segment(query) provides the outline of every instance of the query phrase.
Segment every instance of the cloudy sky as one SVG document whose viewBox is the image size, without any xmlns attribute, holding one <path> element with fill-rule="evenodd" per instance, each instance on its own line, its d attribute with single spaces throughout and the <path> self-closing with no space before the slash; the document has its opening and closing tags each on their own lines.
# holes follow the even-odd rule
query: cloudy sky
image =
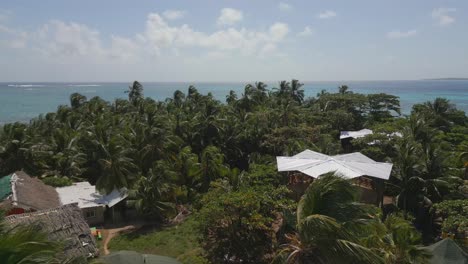
<svg viewBox="0 0 468 264">
<path fill-rule="evenodd" d="M 468 77 L 468 0 L 437 1 L 433 0 L 416 1 L 398 0 L 386 1 L 366 0 L 316 1 L 306 0 L 277 1 L 271 0 L 175 0 L 169 1 L 147 0 L 136 1 L 116 0 L 82 0 L 78 1 L 42 0 L 0 0 L 0 81 L 129 81 L 137 79 L 143 81 L 272 81 L 295 78 L 305 81 L 324 80 L 385 80 L 448 77 Z"/>
</svg>

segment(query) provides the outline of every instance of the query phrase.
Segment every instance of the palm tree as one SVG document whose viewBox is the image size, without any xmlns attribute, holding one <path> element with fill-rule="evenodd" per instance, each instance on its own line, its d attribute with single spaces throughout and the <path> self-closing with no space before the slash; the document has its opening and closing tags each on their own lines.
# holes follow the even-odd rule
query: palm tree
<svg viewBox="0 0 468 264">
<path fill-rule="evenodd" d="M 304 99 L 304 90 L 300 88 L 304 85 L 304 84 L 295 79 L 293 79 L 291 83 L 291 95 L 293 99 L 294 100 L 299 103 L 302 103 Z"/>
<path fill-rule="evenodd" d="M 443 131 L 448 131 L 452 127 L 454 122 L 458 118 L 455 118 L 457 110 L 455 106 L 448 100 L 444 98 L 436 98 L 433 102 L 429 101 L 422 104 L 417 104 L 413 106 L 413 111 L 418 114 L 422 115 L 427 120 L 430 122 L 431 126 L 439 129 Z"/>
<path fill-rule="evenodd" d="M 162 158 L 167 145 L 170 145 L 173 141 L 167 129 L 161 125 L 159 126 L 150 126 L 149 124 L 141 122 L 135 122 L 132 126 L 130 134 L 130 144 L 137 150 L 137 154 L 138 160 L 136 160 L 143 174 L 146 174 L 151 167 L 154 161 Z"/>
<path fill-rule="evenodd" d="M 432 202 L 439 202 L 442 198 L 444 194 L 444 189 L 449 189 L 449 184 L 448 180 L 451 178 L 446 176 L 446 169 L 445 162 L 447 158 L 442 151 L 438 145 L 434 144 L 428 144 L 423 151 L 424 165 L 424 169 L 421 175 L 425 182 L 425 187 L 427 192 L 428 198 L 430 198 Z"/>
<path fill-rule="evenodd" d="M 0 257 L 1 263 L 8 264 L 26 263 L 30 264 L 51 263 L 61 263 L 55 256 L 62 251 L 58 243 L 49 241 L 45 233 L 44 233 L 33 225 L 31 226 L 18 226 L 12 229 L 7 229 L 3 224 L 0 218 Z"/>
<path fill-rule="evenodd" d="M 359 244 L 358 237 L 351 232 L 358 221 L 364 218 L 368 209 L 366 206 L 354 202 L 356 198 L 356 191 L 350 182 L 336 176 L 330 175 L 326 175 L 313 181 L 299 202 L 297 210 L 297 233 L 288 235 L 287 238 L 289 243 L 282 245 L 283 249 L 279 252 L 277 260 L 282 260 L 289 263 L 382 263 L 382 259 L 370 249 Z"/>
<path fill-rule="evenodd" d="M 420 176 L 423 169 L 423 164 L 420 158 L 422 153 L 419 147 L 409 138 L 404 136 L 401 142 L 396 147 L 397 156 L 394 160 L 395 167 L 394 170 L 394 179 L 398 180 L 399 194 L 397 197 L 397 205 L 406 212 L 410 211 L 414 213 L 418 209 L 420 204 L 427 204 L 431 203 L 425 192 L 424 186 L 425 182 Z"/>
<path fill-rule="evenodd" d="M 7 124 L 2 127 L 2 135 L 0 145 L 0 172 L 3 175 L 10 173 L 16 170 L 24 169 L 31 165 L 30 161 L 31 159 L 31 155 L 30 147 L 33 145 L 26 125 L 19 123 L 12 124 Z"/>
<path fill-rule="evenodd" d="M 392 264 L 396 263 L 400 264 L 427 263 L 428 259 L 430 256 L 427 251 L 421 248 L 421 236 L 419 233 L 409 221 L 396 214 L 392 214 L 387 216 L 384 222 L 377 218 L 372 221 L 367 222 L 366 227 L 360 230 L 363 232 L 360 234 L 363 238 L 361 240 L 362 245 L 368 247 L 381 256 L 386 264 Z"/>
<path fill-rule="evenodd" d="M 181 188 L 185 188 L 187 201 L 191 198 L 197 184 L 201 179 L 201 165 L 199 162 L 198 156 L 192 152 L 191 148 L 188 146 L 184 148 L 176 155 L 171 156 L 169 161 L 171 165 L 172 170 L 175 174 L 174 182 Z"/>
<path fill-rule="evenodd" d="M 387 258 L 387 263 L 399 263 L 403 264 L 420 263 L 428 263 L 431 254 L 421 247 L 421 236 L 415 229 L 411 223 L 402 218 L 395 215 L 391 215 L 386 218 L 384 223 L 389 235 L 386 236 L 387 246 L 387 252 L 391 252 Z"/>
<path fill-rule="evenodd" d="M 141 85 L 138 81 L 134 81 L 132 86 L 131 86 L 127 92 L 128 93 L 129 101 L 135 106 L 137 106 L 138 102 L 142 100 L 143 98 L 143 85 Z"/>
<path fill-rule="evenodd" d="M 231 90 L 230 89 L 229 95 L 226 96 L 226 101 L 228 105 L 233 105 L 237 100 L 237 95 L 235 91 Z"/>
<path fill-rule="evenodd" d="M 83 105 L 86 101 L 87 100 L 86 96 L 84 96 L 78 93 L 74 93 L 70 95 L 70 104 L 73 109 L 77 109 Z"/>
<path fill-rule="evenodd" d="M 342 85 L 338 87 L 339 93 L 342 94 L 348 94 L 353 92 L 349 91 L 348 92 L 349 88 L 347 85 Z"/>
<path fill-rule="evenodd" d="M 220 178 L 228 174 L 229 169 L 224 163 L 224 156 L 219 149 L 213 146 L 208 146 L 203 150 L 200 161 L 200 165 L 202 181 L 202 190 L 207 190 L 209 186 L 210 182 L 218 178 Z"/>
<path fill-rule="evenodd" d="M 220 107 L 216 101 L 210 99 L 204 104 L 204 108 L 200 111 L 197 112 L 193 118 L 193 123 L 195 131 L 191 132 L 195 141 L 192 145 L 192 149 L 200 151 L 210 145 L 212 145 L 218 140 L 222 125 L 221 122 L 223 120 L 220 116 Z"/>
<path fill-rule="evenodd" d="M 160 221 L 164 221 L 169 214 L 175 211 L 174 204 L 170 201 L 171 197 L 171 186 L 165 178 L 161 175 L 156 174 L 153 170 L 150 170 L 147 177 L 141 177 L 137 185 L 136 190 L 131 190 L 129 194 L 130 204 L 136 208 L 138 212 L 155 220 Z M 157 165 L 154 169 L 158 169 Z"/>
<path fill-rule="evenodd" d="M 128 146 L 123 145 L 121 140 L 117 137 L 113 137 L 106 145 L 96 141 L 100 150 L 100 155 L 102 155 L 98 160 L 98 164 L 100 165 L 101 173 L 96 183 L 96 187 L 100 190 L 103 190 L 108 193 L 112 191 L 116 188 L 119 189 L 125 187 L 131 187 L 132 182 L 135 178 L 137 167 L 134 162 L 134 161 L 130 156 L 134 151 Z"/>
</svg>

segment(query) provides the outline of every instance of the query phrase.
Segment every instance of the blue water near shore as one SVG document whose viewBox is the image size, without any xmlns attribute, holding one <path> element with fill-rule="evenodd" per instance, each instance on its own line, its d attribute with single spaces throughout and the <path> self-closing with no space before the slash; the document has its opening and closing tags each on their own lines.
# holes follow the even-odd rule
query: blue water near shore
<svg viewBox="0 0 468 264">
<path fill-rule="evenodd" d="M 0 124 L 19 121 L 26 122 L 40 114 L 55 111 L 59 105 L 69 104 L 69 96 L 76 92 L 83 94 L 89 99 L 95 96 L 111 101 L 117 98 L 128 98 L 125 92 L 131 83 L 0 83 Z M 348 85 L 351 91 L 367 94 L 372 93 L 387 93 L 399 96 L 403 112 L 409 113 L 413 104 L 432 100 L 438 97 L 443 97 L 448 99 L 460 109 L 468 113 L 468 80 L 417 80 L 413 81 L 352 81 L 306 82 L 304 88 L 306 97 L 314 96 L 324 89 L 331 92 L 336 92 L 339 85 Z M 186 93 L 189 85 L 195 85 L 199 92 L 204 94 L 211 92 L 214 97 L 224 102 L 226 96 L 230 90 L 235 90 L 240 97 L 246 82 L 232 83 L 185 83 L 181 82 L 165 83 L 156 82 L 148 83 L 143 82 L 145 96 L 158 100 L 164 100 L 173 95 L 174 91 L 180 90 Z M 268 88 L 277 87 L 278 83 L 269 83 Z"/>
</svg>

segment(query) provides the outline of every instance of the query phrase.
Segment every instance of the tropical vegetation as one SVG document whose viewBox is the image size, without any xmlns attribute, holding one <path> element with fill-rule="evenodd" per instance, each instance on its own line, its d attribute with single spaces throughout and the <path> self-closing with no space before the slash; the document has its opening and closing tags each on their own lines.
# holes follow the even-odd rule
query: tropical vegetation
<svg viewBox="0 0 468 264">
<path fill-rule="evenodd" d="M 135 208 L 146 220 L 167 225 L 182 206 L 192 211 L 188 221 L 197 241 L 185 249 L 196 252 L 195 258 L 201 263 L 412 263 L 424 263 L 429 256 L 418 246 L 433 242 L 445 230 L 459 229 L 461 225 L 450 217 L 466 207 L 453 207 L 447 212 L 444 208 L 455 200 L 467 201 L 467 185 L 468 117 L 444 98 L 414 105 L 411 112 L 402 114 L 399 97 L 387 94 L 362 94 L 353 92 L 347 85 L 340 86 L 336 92 L 323 90 L 314 97 L 307 98 L 299 80 L 281 82 L 271 89 L 261 82 L 246 85 L 242 94 L 231 91 L 224 102 L 215 99 L 211 93 L 202 94 L 192 85 L 187 92 L 175 91 L 173 97 L 161 101 L 145 98 L 143 85 L 136 81 L 128 88 L 128 98 L 107 102 L 98 97 L 88 98 L 76 93 L 71 95 L 69 105 L 59 106 L 55 112 L 40 115 L 29 122 L 5 124 L 0 129 L 0 175 L 6 175 L 16 170 L 23 170 L 54 186 L 63 186 L 76 181 L 88 181 L 104 193 L 124 186 L 130 193 L 128 205 Z M 339 140 L 340 130 L 358 130 L 369 127 L 374 133 L 363 138 L 353 140 L 351 149 L 362 153 L 377 161 L 394 163 L 391 179 L 385 183 L 384 194 L 395 199 L 394 203 L 378 207 L 359 203 L 356 187 L 338 176 L 328 175 L 312 183 L 300 200 L 296 201 L 288 188 L 288 176 L 276 170 L 275 155 L 293 155 L 307 148 L 331 155 L 348 151 Z M 125 247 L 124 243 L 155 236 L 150 233 L 135 237 L 129 236 L 121 242 L 119 248 Z M 153 240 L 149 239 L 143 251 L 149 251 Z M 156 232 L 171 231 L 163 227 Z"/>
<path fill-rule="evenodd" d="M 3 212 L 0 212 L 0 257 L 1 263 L 9 264 L 26 263 L 30 264 L 51 263 L 61 263 L 57 257 L 57 254 L 61 252 L 62 249 L 57 241 L 49 241 L 46 234 L 41 231 L 37 226 L 25 226 L 7 227 L 3 220 Z"/>
</svg>

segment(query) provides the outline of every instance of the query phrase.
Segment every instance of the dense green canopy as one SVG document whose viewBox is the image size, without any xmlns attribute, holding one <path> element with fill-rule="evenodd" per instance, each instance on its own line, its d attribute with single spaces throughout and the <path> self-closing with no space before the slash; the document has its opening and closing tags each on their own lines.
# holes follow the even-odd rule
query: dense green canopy
<svg viewBox="0 0 468 264">
<path fill-rule="evenodd" d="M 339 86 L 337 91 L 322 91 L 314 97 L 306 98 L 299 80 L 281 81 L 271 89 L 261 82 L 246 85 L 242 95 L 230 90 L 224 102 L 215 99 L 211 93 L 202 94 L 192 85 L 187 92 L 175 91 L 173 96 L 161 102 L 145 97 L 143 86 L 135 81 L 128 90 L 128 99 L 119 99 L 109 102 L 98 97 L 88 98 L 77 93 L 70 95 L 70 105 L 60 105 L 55 112 L 38 116 L 28 123 L 5 124 L 0 129 L 0 175 L 7 175 L 17 170 L 23 170 L 51 185 L 60 186 L 84 180 L 96 185 L 104 193 L 123 187 L 129 188 L 129 203 L 146 219 L 159 223 L 186 217 L 181 213 L 190 211 L 202 221 L 199 234 L 202 249 L 197 253 L 207 262 L 269 263 L 283 244 L 312 246 L 313 251 L 304 250 L 317 258 L 333 259 L 324 246 L 370 260 L 375 255 L 389 263 L 412 263 L 427 256 L 416 247 L 421 243 L 429 244 L 441 233 L 441 225 L 433 217 L 441 217 L 443 230 L 451 230 L 466 226 L 466 219 L 450 218 L 433 210 L 433 205 L 450 200 L 462 200 L 468 198 L 467 163 L 468 137 L 468 117 L 443 97 L 414 105 L 410 114 L 402 117 L 399 97 L 385 93 L 367 94 L 354 93 L 347 85 Z M 369 212 L 369 217 L 358 217 L 353 214 L 361 211 L 353 199 L 335 200 L 342 196 L 332 194 L 330 199 L 317 199 L 326 195 L 313 187 L 306 198 L 315 204 L 299 205 L 294 198 L 300 198 L 307 186 L 295 186 L 285 174 L 276 172 L 275 156 L 290 156 L 308 149 L 330 155 L 358 151 L 376 161 L 394 163 L 390 178 L 384 185 L 384 195 L 396 202 L 385 206 L 382 211 L 374 207 Z M 365 127 L 375 132 L 371 135 L 347 142 L 339 140 L 340 131 L 360 130 Z M 344 227 L 354 220 L 360 223 L 363 218 L 369 228 L 365 230 L 357 228 L 351 233 Z M 324 231 L 334 235 L 327 238 L 317 233 Z M 369 187 L 376 189 L 379 183 L 371 180 Z M 319 244 L 313 239 L 323 239 L 326 244 Z M 457 243 L 464 234 L 456 234 Z M 290 190 L 301 190 L 293 195 Z"/>
</svg>

